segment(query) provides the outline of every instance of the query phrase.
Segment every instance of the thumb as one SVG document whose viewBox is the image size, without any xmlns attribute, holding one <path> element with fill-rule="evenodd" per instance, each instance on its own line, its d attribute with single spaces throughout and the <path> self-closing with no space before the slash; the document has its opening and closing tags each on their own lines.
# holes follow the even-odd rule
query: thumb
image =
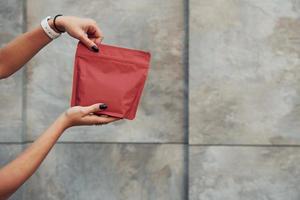
<svg viewBox="0 0 300 200">
<path fill-rule="evenodd" d="M 88 37 L 86 34 L 84 34 L 80 37 L 79 38 L 79 39 L 86 47 L 95 52 L 99 52 L 99 49 L 95 43 L 89 38 Z"/>
<path fill-rule="evenodd" d="M 107 109 L 107 105 L 103 103 L 96 103 L 98 104 L 94 104 L 90 106 L 84 107 L 83 108 L 85 114 L 94 113 L 98 111 L 99 111 Z"/>
</svg>

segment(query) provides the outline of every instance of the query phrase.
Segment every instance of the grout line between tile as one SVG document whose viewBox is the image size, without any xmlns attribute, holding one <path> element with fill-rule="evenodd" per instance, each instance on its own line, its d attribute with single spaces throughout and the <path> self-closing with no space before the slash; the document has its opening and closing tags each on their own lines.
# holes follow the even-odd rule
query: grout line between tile
<svg viewBox="0 0 300 200">
<path fill-rule="evenodd" d="M 27 97 L 26 76 L 27 72 L 26 65 L 25 66 L 22 70 L 22 108 L 22 125 L 21 136 L 21 140 L 23 143 L 26 139 L 26 113 Z M 22 1 L 22 21 L 23 19 L 22 31 L 23 33 L 27 31 L 27 0 L 23 0 L 25 1 Z"/>
<path fill-rule="evenodd" d="M 300 144 L 189 144 L 189 146 L 194 147 L 192 146 L 207 147 L 300 147 Z"/>
<path fill-rule="evenodd" d="M 151 144 L 156 145 L 162 145 L 166 144 L 171 145 L 184 145 L 188 146 L 188 144 L 187 143 L 173 142 L 111 142 L 93 141 L 59 141 L 55 143 L 58 144 L 135 144 L 140 145 L 138 144 L 145 145 Z M 26 140 L 28 141 L 18 142 L 0 142 L 0 146 L 1 144 L 6 145 L 10 145 L 8 144 L 15 145 L 13 144 L 17 145 L 28 144 L 35 142 L 32 140 Z"/>
<path fill-rule="evenodd" d="M 185 70 L 184 73 L 185 86 L 184 91 L 184 116 L 185 120 L 184 133 L 185 136 L 184 141 L 187 145 L 184 149 L 184 167 L 183 171 L 184 177 L 184 189 L 183 187 L 184 193 L 184 199 L 190 200 L 189 199 L 189 163 L 189 112 L 189 26 L 190 10 L 189 8 L 190 4 L 189 0 L 185 0 L 187 1 L 184 1 L 184 21 L 185 27 L 184 25 L 185 35 L 185 46 L 184 50 L 185 52 L 184 60 L 185 58 L 184 67 Z"/>
<path fill-rule="evenodd" d="M 118 144 L 123 145 L 121 144 L 127 145 L 125 144 L 131 145 L 129 144 L 136 145 L 181 145 L 189 147 L 296 147 L 294 148 L 300 147 L 300 144 L 192 144 L 177 142 L 113 142 L 93 141 L 59 141 L 55 144 Z M 35 142 L 32 140 L 26 140 L 28 141 L 18 142 L 0 142 L 0 145 L 20 145 L 29 144 Z"/>
</svg>

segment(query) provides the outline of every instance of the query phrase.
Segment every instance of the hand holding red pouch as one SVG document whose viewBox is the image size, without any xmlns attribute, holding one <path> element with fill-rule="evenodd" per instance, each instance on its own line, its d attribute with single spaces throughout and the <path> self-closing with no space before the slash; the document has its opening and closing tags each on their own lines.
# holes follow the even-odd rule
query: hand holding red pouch
<svg viewBox="0 0 300 200">
<path fill-rule="evenodd" d="M 104 114 L 115 117 L 133 120 L 135 117 L 140 99 L 148 73 L 150 58 L 150 53 L 142 51 L 107 45 L 101 44 L 99 47 L 100 51 L 97 53 L 93 52 L 86 48 L 83 44 L 79 42 L 77 48 L 74 67 L 73 86 L 71 106 L 77 106 L 75 105 L 86 106 L 100 102 L 104 102 L 108 107 L 105 111 L 101 111 L 95 114 Z"/>
</svg>

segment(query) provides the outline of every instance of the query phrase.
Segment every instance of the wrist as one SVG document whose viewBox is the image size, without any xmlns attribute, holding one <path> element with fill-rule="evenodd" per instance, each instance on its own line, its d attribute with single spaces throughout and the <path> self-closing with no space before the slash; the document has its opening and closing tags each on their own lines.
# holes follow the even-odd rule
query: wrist
<svg viewBox="0 0 300 200">
<path fill-rule="evenodd" d="M 57 17 L 55 21 L 55 24 L 56 26 L 59 30 L 56 29 L 54 25 L 54 19 L 49 19 L 48 22 L 49 26 L 56 32 L 59 33 L 63 33 L 60 31 L 63 31 L 64 33 L 65 29 L 63 23 L 64 19 L 63 21 L 64 16 L 59 16 L 61 17 Z"/>
<path fill-rule="evenodd" d="M 56 29 L 59 29 L 57 30 L 61 33 L 64 33 L 65 31 L 65 23 L 64 25 L 65 20 L 65 16 L 61 15 L 56 15 L 54 18 L 53 22 Z"/>
<path fill-rule="evenodd" d="M 53 27 L 54 26 L 54 22 L 52 21 L 50 16 L 48 16 L 41 21 L 41 26 L 44 31 L 46 34 L 50 39 L 54 39 L 58 38 L 61 34 L 61 33 L 56 32 Z"/>
<path fill-rule="evenodd" d="M 58 120 L 56 120 L 59 125 L 62 130 L 63 128 L 63 131 L 69 128 L 70 127 L 71 127 L 70 123 L 67 116 L 66 116 L 65 112 L 61 114 L 57 119 Z"/>
<path fill-rule="evenodd" d="M 48 23 L 51 28 L 57 33 L 59 33 L 55 28 L 53 23 L 53 19 L 52 18 L 48 20 Z"/>
</svg>

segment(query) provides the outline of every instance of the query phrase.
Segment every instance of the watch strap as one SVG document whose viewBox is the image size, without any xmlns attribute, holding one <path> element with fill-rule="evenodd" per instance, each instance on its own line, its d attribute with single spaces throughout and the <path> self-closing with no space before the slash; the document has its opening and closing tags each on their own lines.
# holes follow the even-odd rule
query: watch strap
<svg viewBox="0 0 300 200">
<path fill-rule="evenodd" d="M 49 25 L 48 20 L 51 19 L 51 16 L 47 16 L 46 18 L 41 21 L 41 26 L 46 34 L 47 34 L 49 38 L 54 39 L 55 39 L 61 35 L 61 33 L 58 33 L 53 30 Z"/>
</svg>

